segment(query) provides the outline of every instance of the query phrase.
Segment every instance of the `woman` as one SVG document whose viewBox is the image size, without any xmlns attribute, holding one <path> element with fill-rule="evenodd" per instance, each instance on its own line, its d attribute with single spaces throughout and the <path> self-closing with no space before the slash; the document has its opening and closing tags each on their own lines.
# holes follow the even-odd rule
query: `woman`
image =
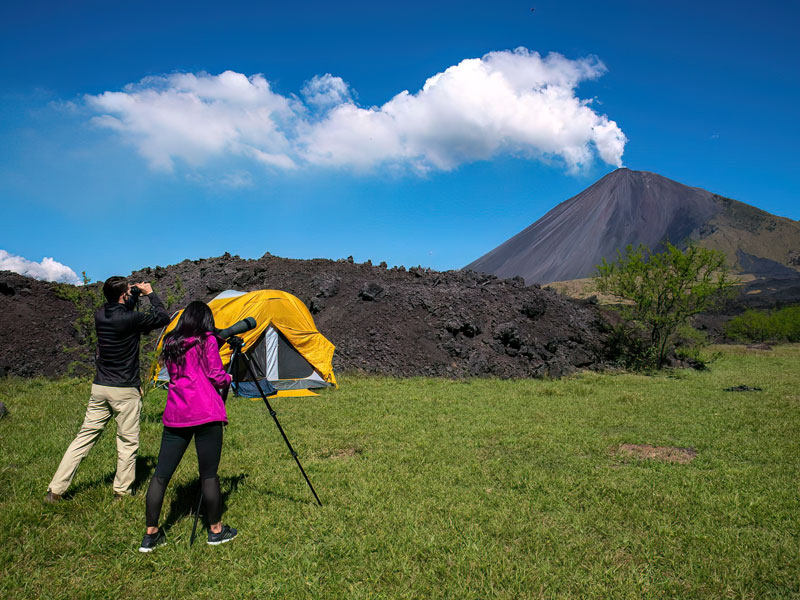
<svg viewBox="0 0 800 600">
<path fill-rule="evenodd" d="M 212 312 L 204 302 L 194 301 L 186 307 L 175 329 L 164 337 L 162 356 L 170 377 L 170 382 L 166 405 L 162 419 L 164 427 L 157 465 L 146 495 L 146 534 L 138 551 L 149 552 L 167 541 L 164 532 L 158 525 L 165 489 L 193 436 L 197 452 L 202 494 L 209 525 L 208 544 L 216 545 L 231 541 L 237 534 L 237 530 L 221 523 L 221 495 L 217 471 L 221 456 L 223 424 L 227 424 L 227 415 L 220 393 L 230 384 L 231 378 L 223 369 L 217 339 L 213 332 L 215 326 Z"/>
</svg>

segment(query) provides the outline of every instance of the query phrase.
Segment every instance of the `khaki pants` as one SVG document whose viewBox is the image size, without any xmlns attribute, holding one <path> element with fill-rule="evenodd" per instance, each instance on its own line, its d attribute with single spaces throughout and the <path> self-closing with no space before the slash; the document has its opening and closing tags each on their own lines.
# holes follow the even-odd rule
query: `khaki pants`
<svg viewBox="0 0 800 600">
<path fill-rule="evenodd" d="M 50 492 L 61 495 L 67 490 L 82 460 L 89 452 L 102 433 L 112 415 L 117 422 L 117 468 L 113 486 L 114 493 L 127 495 L 131 494 L 135 478 L 135 463 L 138 449 L 141 407 L 142 403 L 139 389 L 130 387 L 112 387 L 93 384 L 84 421 L 77 435 L 68 448 L 48 488 Z"/>
</svg>

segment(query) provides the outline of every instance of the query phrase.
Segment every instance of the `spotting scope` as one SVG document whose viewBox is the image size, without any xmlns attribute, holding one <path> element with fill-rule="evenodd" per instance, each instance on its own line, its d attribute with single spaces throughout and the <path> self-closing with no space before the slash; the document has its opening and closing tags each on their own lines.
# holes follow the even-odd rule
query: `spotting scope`
<svg viewBox="0 0 800 600">
<path fill-rule="evenodd" d="M 215 329 L 214 334 L 221 339 L 227 339 L 231 337 L 250 330 L 257 326 L 256 320 L 252 317 L 248 317 L 243 319 L 224 329 Z"/>
</svg>

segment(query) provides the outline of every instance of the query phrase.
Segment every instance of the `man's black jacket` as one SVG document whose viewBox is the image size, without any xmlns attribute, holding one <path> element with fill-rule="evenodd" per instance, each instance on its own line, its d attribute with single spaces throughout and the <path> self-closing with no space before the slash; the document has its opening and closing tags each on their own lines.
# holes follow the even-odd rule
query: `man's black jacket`
<svg viewBox="0 0 800 600">
<path fill-rule="evenodd" d="M 140 383 L 139 370 L 139 349 L 140 335 L 169 324 L 170 318 L 162 302 L 154 292 L 147 296 L 151 305 L 150 312 L 139 312 L 131 310 L 118 303 L 106 303 L 95 314 L 95 324 L 97 335 L 96 375 L 94 384 L 116 387 L 138 387 Z"/>
</svg>

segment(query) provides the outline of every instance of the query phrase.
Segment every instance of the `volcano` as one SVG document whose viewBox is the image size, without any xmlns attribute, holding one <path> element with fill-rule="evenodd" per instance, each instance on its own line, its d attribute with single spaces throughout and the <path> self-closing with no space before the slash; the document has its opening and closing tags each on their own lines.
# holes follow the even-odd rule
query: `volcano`
<svg viewBox="0 0 800 600">
<path fill-rule="evenodd" d="M 621 168 L 610 173 L 582 192 L 560 204 L 524 230 L 464 268 L 506 278 L 520 276 L 529 284 L 569 280 L 592 276 L 603 258 L 614 260 L 618 249 L 624 249 L 627 244 L 643 244 L 656 251 L 668 241 L 680 247 L 690 241 L 724 252 L 734 270 L 773 277 L 780 273 L 794 277 L 800 269 L 797 258 L 800 247 L 800 223 L 702 189 L 685 185 L 654 173 Z"/>
</svg>

